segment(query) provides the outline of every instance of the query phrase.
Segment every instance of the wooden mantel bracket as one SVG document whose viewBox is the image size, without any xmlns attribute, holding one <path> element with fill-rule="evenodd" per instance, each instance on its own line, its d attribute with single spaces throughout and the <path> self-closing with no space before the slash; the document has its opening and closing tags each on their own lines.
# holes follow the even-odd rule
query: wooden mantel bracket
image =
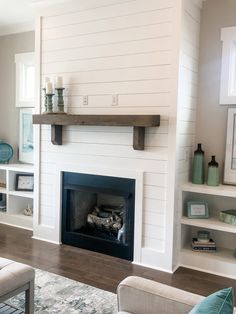
<svg viewBox="0 0 236 314">
<path fill-rule="evenodd" d="M 62 145 L 62 125 L 51 125 L 51 140 L 52 144 L 57 145 Z"/>
<path fill-rule="evenodd" d="M 133 148 L 136 150 L 144 150 L 145 144 L 145 127 L 158 127 L 160 124 L 160 115 L 71 115 L 67 114 L 63 115 L 59 114 L 43 114 L 41 115 L 33 115 L 33 124 L 46 124 L 51 125 L 51 142 L 55 145 L 62 145 L 62 130 L 63 126 L 72 125 L 110 126 L 118 126 L 122 127 L 127 126 L 133 126 Z"/>
</svg>

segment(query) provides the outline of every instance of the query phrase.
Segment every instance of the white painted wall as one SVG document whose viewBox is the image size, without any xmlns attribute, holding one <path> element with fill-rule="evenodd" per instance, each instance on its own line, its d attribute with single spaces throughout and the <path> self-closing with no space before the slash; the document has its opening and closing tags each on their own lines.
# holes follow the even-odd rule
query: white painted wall
<svg viewBox="0 0 236 314">
<path fill-rule="evenodd" d="M 216 159 L 219 163 L 221 174 L 223 173 L 223 167 L 225 156 L 226 130 L 227 120 L 227 112 L 228 106 L 219 105 L 220 81 L 221 66 L 222 44 L 220 37 L 222 27 L 236 26 L 236 2 L 233 0 L 208 0 L 203 4 L 200 41 L 199 76 L 199 103 L 197 115 L 197 142 L 202 143 L 205 153 L 206 166 L 210 159 L 211 155 L 216 155 Z"/>
<path fill-rule="evenodd" d="M 47 76 L 63 75 L 68 96 L 67 105 L 68 113 L 99 114 L 161 114 L 161 127 L 148 129 L 145 140 L 146 146 L 144 151 L 134 151 L 132 147 L 132 128 L 71 126 L 64 128 L 63 146 L 53 146 L 50 142 L 50 127 L 46 126 L 39 127 L 41 140 L 38 144 L 40 165 L 39 174 L 40 186 L 36 188 L 40 193 L 38 206 L 35 210 L 34 237 L 59 242 L 57 223 L 59 214 L 57 180 L 58 182 L 58 164 L 81 165 L 86 168 L 113 169 L 123 171 L 143 172 L 144 178 L 143 189 L 142 228 L 141 233 L 142 239 L 139 263 L 152 267 L 172 271 L 172 261 L 176 159 L 176 131 L 177 101 L 181 34 L 182 0 L 119 0 L 87 1 L 83 0 L 66 6 L 42 17 L 42 28 L 41 81 Z M 189 130 L 191 123 L 189 116 L 192 104 L 187 103 L 187 108 L 182 108 L 185 115 L 186 128 L 181 124 L 182 145 L 189 147 L 189 137 L 185 130 Z M 113 94 L 118 94 L 119 105 L 111 106 Z M 83 106 L 83 95 L 88 95 L 88 106 Z M 192 82 L 191 72 L 186 71 L 190 76 L 188 80 L 190 86 Z M 186 72 L 183 62 L 181 71 Z M 195 27 L 191 19 L 189 25 Z"/>
<path fill-rule="evenodd" d="M 34 51 L 34 31 L 12 35 L 0 36 L 0 83 L 1 81 L 0 88 L 0 139 L 2 139 L 8 143 L 13 146 L 14 152 L 14 161 L 18 160 L 19 131 L 19 110 L 15 106 L 15 54 Z"/>
</svg>

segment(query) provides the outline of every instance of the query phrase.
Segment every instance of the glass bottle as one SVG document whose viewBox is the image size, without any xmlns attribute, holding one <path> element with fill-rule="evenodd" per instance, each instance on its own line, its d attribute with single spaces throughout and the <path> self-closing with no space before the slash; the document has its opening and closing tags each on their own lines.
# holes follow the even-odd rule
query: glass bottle
<svg viewBox="0 0 236 314">
<path fill-rule="evenodd" d="M 208 164 L 208 172 L 207 185 L 212 186 L 218 186 L 219 184 L 219 166 L 215 159 L 215 156 L 212 156 L 212 158 L 210 162 Z"/>
<path fill-rule="evenodd" d="M 196 149 L 194 153 L 193 164 L 192 179 L 192 183 L 197 184 L 203 184 L 204 182 L 204 152 L 201 147 L 201 144 L 197 144 L 197 151 Z"/>
</svg>

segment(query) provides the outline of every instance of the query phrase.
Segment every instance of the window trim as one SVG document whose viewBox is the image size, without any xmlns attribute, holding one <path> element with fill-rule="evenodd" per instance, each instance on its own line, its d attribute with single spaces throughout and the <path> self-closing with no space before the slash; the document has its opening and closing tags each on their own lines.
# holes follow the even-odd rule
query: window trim
<svg viewBox="0 0 236 314">
<path fill-rule="evenodd" d="M 221 29 L 221 39 L 223 43 L 222 48 L 221 71 L 220 94 L 220 104 L 225 105 L 236 104 L 236 27 L 227 27 Z M 234 91 L 232 90 L 234 85 Z"/>
<path fill-rule="evenodd" d="M 24 81 L 25 69 L 28 66 L 35 66 L 34 53 L 35 52 L 28 52 L 30 53 L 25 53 L 15 54 L 16 74 L 16 107 L 29 108 L 34 107 L 35 105 L 35 100 L 33 99 L 28 99 L 25 97 L 23 83 L 24 85 Z"/>
</svg>

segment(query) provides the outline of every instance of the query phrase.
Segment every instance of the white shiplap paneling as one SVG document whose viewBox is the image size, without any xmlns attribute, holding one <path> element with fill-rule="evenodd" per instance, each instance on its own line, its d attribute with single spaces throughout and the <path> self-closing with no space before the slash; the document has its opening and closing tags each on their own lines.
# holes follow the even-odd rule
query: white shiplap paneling
<svg viewBox="0 0 236 314">
<path fill-rule="evenodd" d="M 195 142 L 196 113 L 197 105 L 198 77 L 199 39 L 200 41 L 200 22 L 201 6 L 195 2 L 197 0 L 183 0 L 182 23 L 182 36 L 180 57 L 179 88 L 178 101 L 177 132 L 177 137 L 178 145 L 176 159 L 177 157 L 177 164 L 176 175 L 177 177 L 176 184 L 178 188 L 181 184 L 189 180 L 191 169 L 191 157 Z M 173 261 L 174 267 L 179 263 L 176 259 L 178 255 L 178 251 L 180 248 L 180 218 L 182 214 L 182 204 L 179 204 L 179 190 L 176 188 L 176 210 L 175 229 L 176 233 L 175 242 L 175 260 Z"/>
<path fill-rule="evenodd" d="M 166 251 L 170 249 L 166 243 L 168 235 L 166 218 L 167 214 L 168 164 L 170 148 L 170 135 L 169 110 L 175 105 L 173 96 L 175 92 L 173 85 L 176 73 L 177 64 L 173 64 L 176 54 L 174 25 L 176 25 L 174 12 L 179 8 L 177 0 L 154 0 L 114 1 L 88 1 L 83 0 L 77 5 L 75 1 L 74 11 L 70 5 L 68 10 L 48 14 L 42 18 L 42 54 L 41 58 L 42 82 L 46 76 L 52 77 L 63 74 L 66 90 L 66 105 L 68 112 L 88 114 L 161 114 L 161 128 L 149 128 L 146 133 L 146 146 L 144 151 L 134 151 L 132 147 L 132 128 L 94 127 L 81 127 L 73 126 L 64 128 L 63 146 L 53 146 L 50 142 L 50 128 L 45 126 L 41 128 L 40 158 L 41 162 L 41 187 L 39 216 L 39 225 L 35 236 L 42 238 L 46 236 L 41 233 L 40 225 L 46 225 L 49 230 L 47 234 L 52 242 L 59 240 L 56 216 L 60 215 L 56 205 L 56 186 L 58 180 L 57 163 L 77 164 L 100 168 L 106 166 L 106 169 L 115 169 L 144 172 L 144 176 L 142 213 L 143 219 L 142 237 L 140 261 L 146 264 L 149 256 L 149 266 L 170 270 L 170 261 L 166 263 Z M 194 107 L 186 105 L 183 114 L 184 125 L 182 142 L 191 142 L 193 129 L 190 123 L 195 121 Z M 188 76 L 187 81 L 188 86 L 195 88 L 197 80 L 195 75 L 197 55 L 193 54 L 193 59 L 186 57 L 183 69 Z M 187 44 L 185 54 L 194 51 L 189 33 L 186 33 Z M 184 104 L 195 97 L 195 93 L 191 92 L 183 96 Z M 118 106 L 112 106 L 112 94 L 118 95 Z M 88 106 L 83 105 L 83 95 L 88 95 Z M 190 16 L 194 15 L 195 7 L 190 7 Z M 197 17 L 190 29 L 196 29 Z M 191 133 L 184 133 L 190 127 Z M 190 71 L 194 71 L 193 80 Z"/>
</svg>

